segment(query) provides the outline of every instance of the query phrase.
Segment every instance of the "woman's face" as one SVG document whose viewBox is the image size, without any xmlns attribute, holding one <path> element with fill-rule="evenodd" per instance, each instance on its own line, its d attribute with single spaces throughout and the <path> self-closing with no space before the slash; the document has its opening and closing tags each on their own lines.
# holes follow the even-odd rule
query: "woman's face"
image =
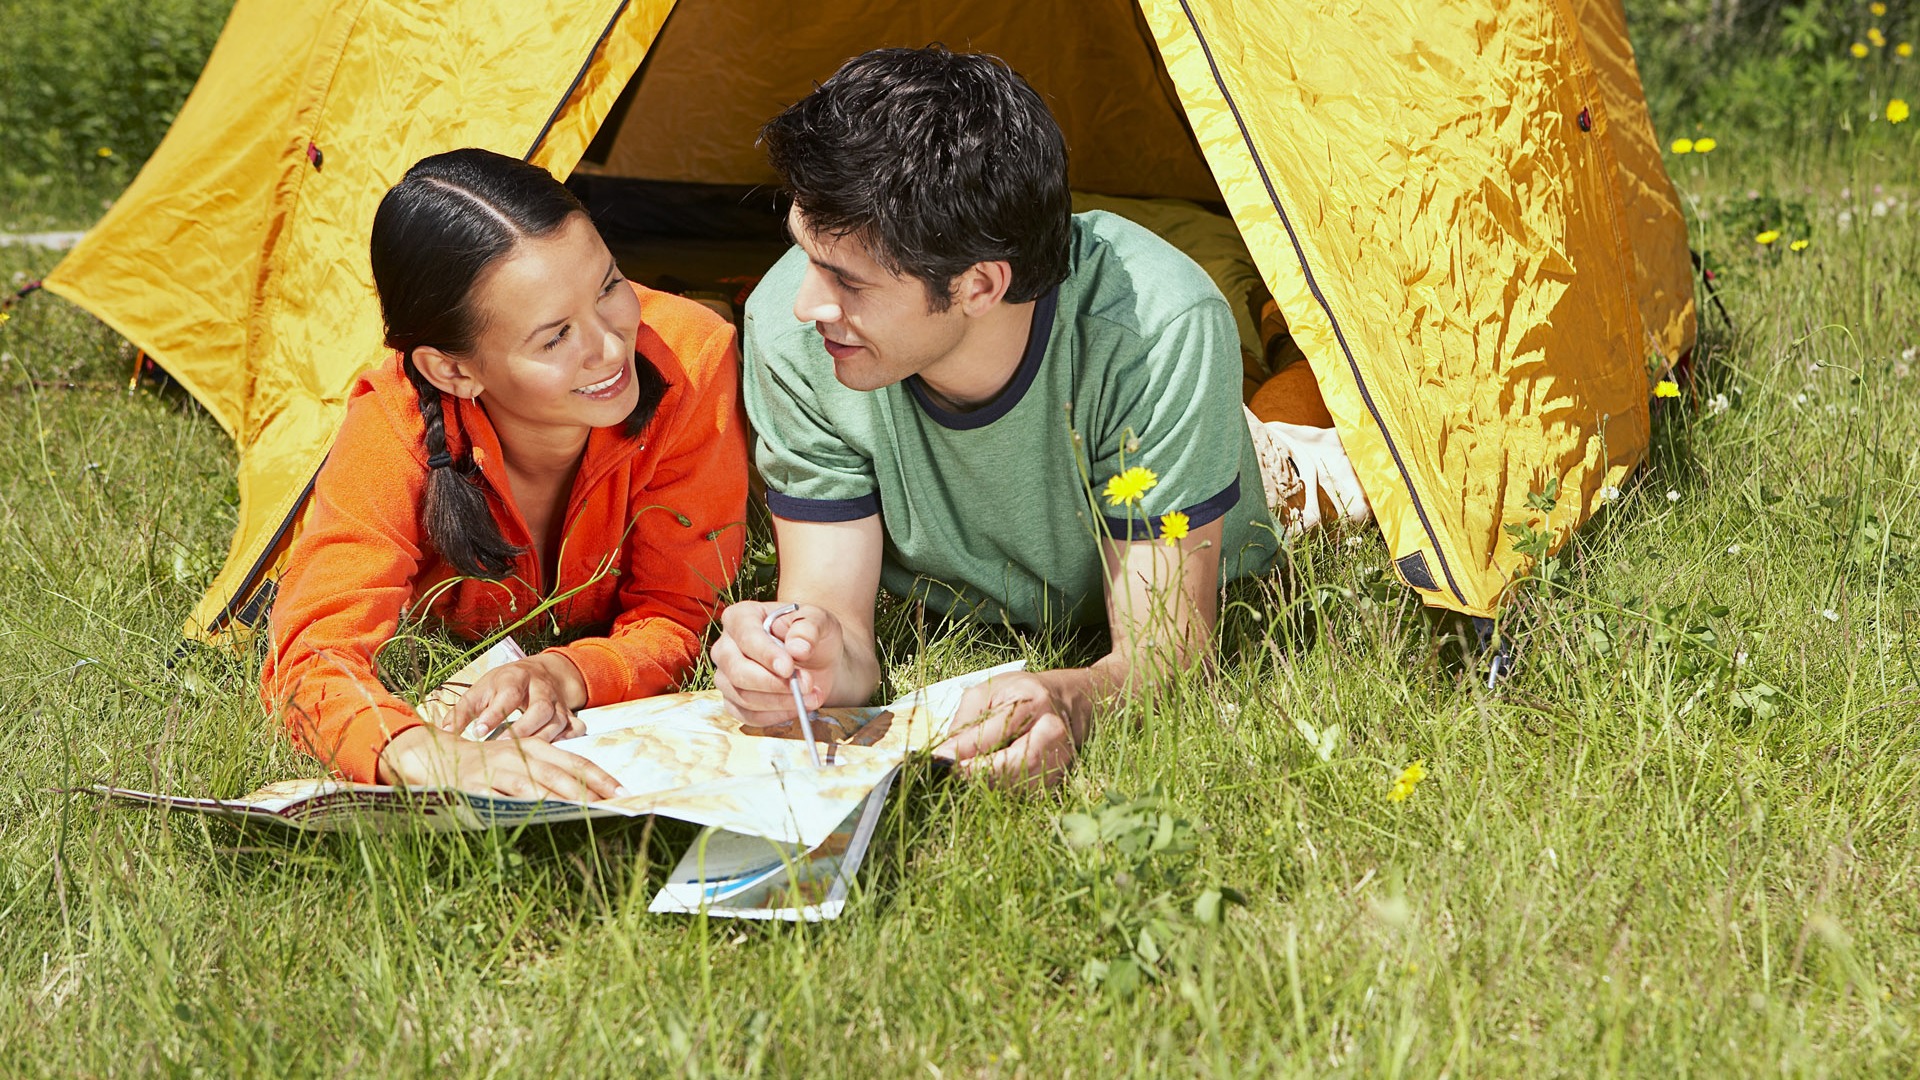
<svg viewBox="0 0 1920 1080">
<path fill-rule="evenodd" d="M 610 427 L 622 423 L 639 400 L 633 356 L 641 307 L 594 226 L 584 214 L 575 214 L 548 236 L 521 241 L 510 254 L 485 271 L 475 285 L 473 301 L 482 326 L 470 357 L 459 364 L 462 374 L 481 399 L 496 427 Z"/>
</svg>

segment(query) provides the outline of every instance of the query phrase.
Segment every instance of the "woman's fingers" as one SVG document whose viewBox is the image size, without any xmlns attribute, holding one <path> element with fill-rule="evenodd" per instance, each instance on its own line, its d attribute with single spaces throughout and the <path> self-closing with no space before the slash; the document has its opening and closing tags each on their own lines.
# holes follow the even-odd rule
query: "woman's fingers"
<svg viewBox="0 0 1920 1080">
<path fill-rule="evenodd" d="M 543 742 L 524 743 L 529 759 L 567 778 L 572 785 L 568 790 L 578 790 L 580 795 L 562 796 L 580 801 L 594 801 L 618 797 L 621 792 L 619 782 L 609 773 L 585 758 Z M 545 777 L 553 773 L 540 772 L 536 776 Z M 550 784 L 548 790 L 557 792 Z"/>
</svg>

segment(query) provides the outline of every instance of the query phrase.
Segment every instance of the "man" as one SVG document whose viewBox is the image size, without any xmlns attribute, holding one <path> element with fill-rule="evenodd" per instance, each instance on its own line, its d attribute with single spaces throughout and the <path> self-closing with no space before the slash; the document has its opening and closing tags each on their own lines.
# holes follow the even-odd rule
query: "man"
<svg viewBox="0 0 1920 1080">
<path fill-rule="evenodd" d="M 932 49 L 883 49 L 859 57 L 763 128 L 762 139 L 793 200 L 787 225 L 796 245 L 768 274 L 746 304 L 744 390 L 778 540 L 780 601 L 800 606 L 762 630 L 773 605 L 747 601 L 727 608 L 713 653 L 719 689 L 741 717 L 775 724 L 795 710 L 787 679 L 797 672 L 807 707 L 866 703 L 882 677 L 872 629 L 878 587 L 920 599 L 941 613 L 1027 627 L 1107 621 L 1112 651 L 1090 666 L 1000 677 L 967 695 L 946 748 L 963 771 L 1011 782 L 1057 782 L 1090 732 L 1096 707 L 1186 670 L 1210 653 L 1220 580 L 1265 571 L 1278 540 L 1241 401 L 1238 334 L 1228 305 L 1197 265 L 1143 228 L 1108 213 L 1071 214 L 1063 136 L 1038 94 L 997 58 Z"/>
</svg>

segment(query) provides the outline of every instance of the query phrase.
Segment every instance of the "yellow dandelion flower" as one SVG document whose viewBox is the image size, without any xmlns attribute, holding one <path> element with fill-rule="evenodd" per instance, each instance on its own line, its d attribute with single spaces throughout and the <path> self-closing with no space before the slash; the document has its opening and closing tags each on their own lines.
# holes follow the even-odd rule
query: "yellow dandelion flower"
<svg viewBox="0 0 1920 1080">
<path fill-rule="evenodd" d="M 1798 239 L 1791 242 L 1789 246 L 1791 251 L 1798 252 L 1806 250 L 1810 245 L 1810 240 L 1806 239 Z"/>
<path fill-rule="evenodd" d="M 1660 380 L 1654 388 L 1654 396 L 1658 398 L 1679 398 L 1681 394 L 1677 382 L 1670 380 Z"/>
<path fill-rule="evenodd" d="M 1389 801 L 1398 802 L 1403 801 L 1411 795 L 1416 787 L 1427 775 L 1427 771 L 1424 767 L 1424 759 L 1420 759 L 1407 766 L 1398 776 L 1387 795 Z"/>
<path fill-rule="evenodd" d="M 11 320 L 11 314 L 5 311 L 0 311 L 0 325 L 3 325 Z"/>
<path fill-rule="evenodd" d="M 1869 28 L 1868 35 L 1868 39 L 1873 46 L 1879 48 L 1884 48 L 1887 42 L 1886 38 L 1882 32 L 1878 27 Z"/>
<path fill-rule="evenodd" d="M 114 151 L 110 147 L 102 146 L 96 150 L 96 155 L 101 158 L 110 158 L 114 155 Z"/>
<path fill-rule="evenodd" d="M 1143 467 L 1134 466 L 1109 479 L 1104 489 L 1104 494 L 1110 506 L 1131 505 L 1137 504 L 1147 491 L 1158 483 L 1155 472 Z"/>
<path fill-rule="evenodd" d="M 1869 51 L 1867 46 L 1864 43 L 1856 42 L 1850 45 L 1849 52 L 1856 58 L 1865 58 Z"/>
<path fill-rule="evenodd" d="M 1908 103 L 1902 99 L 1896 98 L 1889 101 L 1886 111 L 1886 116 L 1889 122 L 1897 124 L 1908 120 L 1910 116 L 1910 111 Z"/>
<path fill-rule="evenodd" d="M 1877 0 L 1869 4 L 1869 11 L 1875 17 L 1884 17 L 1887 11 L 1886 4 Z"/>
<path fill-rule="evenodd" d="M 1685 138 L 1674 139 L 1670 146 L 1671 152 L 1677 155 L 1682 155 L 1690 153 L 1694 150 L 1695 145 L 1693 140 Z"/>
<path fill-rule="evenodd" d="M 1910 58 L 1913 54 L 1913 46 L 1911 42 L 1901 42 L 1895 47 L 1895 51 L 1898 56 L 1902 58 Z"/>
<path fill-rule="evenodd" d="M 1779 239 L 1781 234 L 1778 230 L 1767 230 L 1757 234 L 1754 238 L 1755 242 L 1763 246 L 1773 244 Z"/>
<path fill-rule="evenodd" d="M 1161 517 L 1161 535 L 1166 545 L 1170 547 L 1189 535 L 1189 519 L 1183 512 L 1175 511 Z"/>
<path fill-rule="evenodd" d="M 1694 153 L 1699 154 L 1704 154 L 1712 152 L 1717 146 L 1717 142 L 1712 137 L 1703 137 L 1694 141 L 1693 148 Z"/>
</svg>

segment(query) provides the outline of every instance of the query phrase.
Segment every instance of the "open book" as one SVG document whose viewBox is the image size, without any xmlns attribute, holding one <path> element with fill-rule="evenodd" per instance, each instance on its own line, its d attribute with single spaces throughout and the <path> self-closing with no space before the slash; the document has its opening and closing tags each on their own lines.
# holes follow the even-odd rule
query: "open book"
<svg viewBox="0 0 1920 1080">
<path fill-rule="evenodd" d="M 598 764 L 618 780 L 628 795 L 593 803 L 522 799 L 438 789 L 400 788 L 319 778 L 277 782 L 235 799 L 184 797 L 102 786 L 93 789 L 111 798 L 308 831 L 327 831 L 404 824 L 443 830 L 506 828 L 563 821 L 657 814 L 709 826 L 676 868 L 652 906 L 653 911 L 695 911 L 765 918 L 834 918 L 865 850 L 895 773 L 908 756 L 943 741 L 965 689 L 1023 665 L 1015 662 L 928 686 L 884 707 L 822 709 L 813 724 L 824 767 L 813 767 L 795 720 L 754 728 L 727 714 L 716 691 L 674 694 L 582 710 L 586 735 L 555 744 Z M 418 706 L 428 719 L 457 702 L 459 694 L 483 673 L 524 655 L 509 639 L 458 672 Z"/>
</svg>

